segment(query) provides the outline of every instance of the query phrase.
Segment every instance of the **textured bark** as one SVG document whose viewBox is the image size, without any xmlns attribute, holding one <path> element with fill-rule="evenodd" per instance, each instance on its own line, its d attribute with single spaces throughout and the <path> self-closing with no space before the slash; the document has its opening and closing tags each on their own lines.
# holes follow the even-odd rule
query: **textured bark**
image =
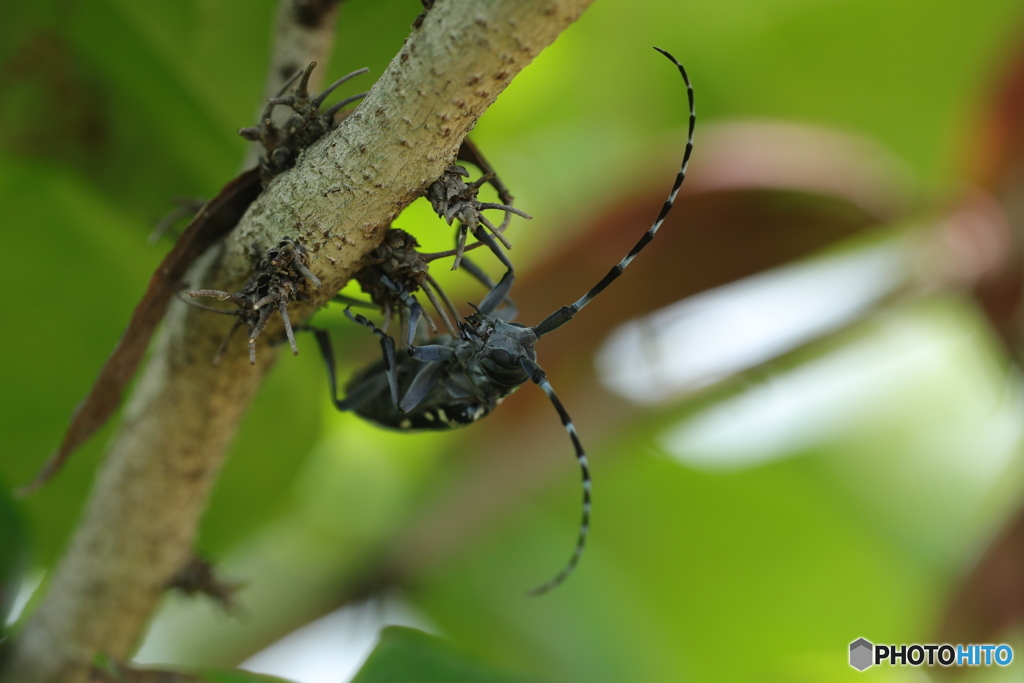
<svg viewBox="0 0 1024 683">
<path fill-rule="evenodd" d="M 176 304 L 170 311 L 151 360 L 125 410 L 123 422 L 97 480 L 82 520 L 41 604 L 15 642 L 2 679 L 5 683 L 84 682 L 89 660 L 96 651 L 121 660 L 131 655 L 167 582 L 188 560 L 196 527 L 229 444 L 275 353 L 265 340 L 281 336 L 272 328 L 260 338 L 257 366 L 250 367 L 240 341 L 217 368 L 209 364 L 231 320 Z M 400 51 L 359 109 L 301 157 L 295 168 L 276 179 L 250 209 L 224 245 L 199 261 L 186 280 L 192 285 L 236 291 L 252 271 L 252 246 L 262 253 L 286 235 L 304 243 L 311 253 L 311 269 L 324 282 L 305 303 L 291 307 L 292 321 L 301 321 L 324 303 L 349 279 L 363 255 L 376 245 L 390 221 L 449 165 L 466 133 L 512 78 L 584 10 L 591 0 L 445 0 L 436 4 Z"/>
</svg>

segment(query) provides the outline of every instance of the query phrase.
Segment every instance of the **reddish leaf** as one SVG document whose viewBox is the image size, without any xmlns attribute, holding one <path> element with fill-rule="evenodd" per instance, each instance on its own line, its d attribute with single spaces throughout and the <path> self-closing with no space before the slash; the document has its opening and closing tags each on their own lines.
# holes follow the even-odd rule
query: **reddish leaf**
<svg viewBox="0 0 1024 683">
<path fill-rule="evenodd" d="M 230 182 L 197 213 L 155 272 L 142 299 L 136 307 L 127 328 L 100 373 L 89 393 L 73 414 L 70 425 L 61 444 L 34 480 L 19 492 L 25 495 L 36 490 L 53 476 L 72 453 L 106 423 L 121 401 L 125 388 L 134 375 L 158 323 L 163 317 L 169 302 L 187 269 L 197 257 L 234 227 L 245 211 L 261 192 L 258 170 L 252 169 L 243 173 Z"/>
<path fill-rule="evenodd" d="M 1024 512 L 1018 512 L 992 543 L 955 592 L 940 627 L 938 642 L 968 643 L 979 642 L 998 642 L 998 638 L 1020 622 L 1024 616 L 1024 584 L 1020 581 L 1024 568 Z"/>
</svg>

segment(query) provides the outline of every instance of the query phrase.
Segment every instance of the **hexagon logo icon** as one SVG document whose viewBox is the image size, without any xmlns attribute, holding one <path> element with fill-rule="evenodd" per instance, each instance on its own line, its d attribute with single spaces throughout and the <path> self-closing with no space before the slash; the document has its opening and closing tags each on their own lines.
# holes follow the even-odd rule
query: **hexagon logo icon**
<svg viewBox="0 0 1024 683">
<path fill-rule="evenodd" d="M 873 644 L 863 638 L 859 638 L 850 644 L 849 649 L 849 665 L 859 671 L 863 671 L 873 665 Z"/>
</svg>

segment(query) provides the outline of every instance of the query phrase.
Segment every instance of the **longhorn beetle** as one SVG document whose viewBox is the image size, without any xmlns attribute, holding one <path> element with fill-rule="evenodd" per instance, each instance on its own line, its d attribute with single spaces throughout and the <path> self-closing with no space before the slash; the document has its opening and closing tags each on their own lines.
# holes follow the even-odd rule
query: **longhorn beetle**
<svg viewBox="0 0 1024 683">
<path fill-rule="evenodd" d="M 683 65 L 665 50 L 654 48 L 676 65 L 687 89 L 689 108 L 688 137 L 680 169 L 670 192 L 654 223 L 620 262 L 576 302 L 558 309 L 533 328 L 504 320 L 493 314 L 507 295 L 513 280 L 509 273 L 487 295 L 473 313 L 460 322 L 458 336 L 439 335 L 418 346 L 414 344 L 415 321 L 410 320 L 407 349 L 409 355 L 393 363 L 387 357 L 357 373 L 346 387 L 346 398 L 339 400 L 333 354 L 327 332 L 314 329 L 327 367 L 331 399 L 339 410 L 350 410 L 375 423 L 398 430 L 432 429 L 443 430 L 471 424 L 490 413 L 501 401 L 529 379 L 542 388 L 557 411 L 573 445 L 582 475 L 582 516 L 576 546 L 567 564 L 555 577 L 530 592 L 535 595 L 546 593 L 563 582 L 575 570 L 584 549 L 590 523 L 591 483 L 588 460 L 571 419 L 552 388 L 536 358 L 535 345 L 539 338 L 566 324 L 624 271 L 640 251 L 652 240 L 671 209 L 685 176 L 692 150 L 695 115 L 693 90 Z M 387 336 L 375 328 L 379 336 Z"/>
</svg>

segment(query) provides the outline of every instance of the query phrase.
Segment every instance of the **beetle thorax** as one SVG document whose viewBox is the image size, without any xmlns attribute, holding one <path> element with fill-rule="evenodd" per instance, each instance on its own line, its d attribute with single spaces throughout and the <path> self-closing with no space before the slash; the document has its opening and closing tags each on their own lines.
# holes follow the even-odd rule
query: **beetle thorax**
<svg viewBox="0 0 1024 683">
<path fill-rule="evenodd" d="M 468 316 L 460 326 L 463 340 L 471 344 L 482 371 L 496 383 L 508 386 L 518 386 L 524 383 L 528 378 L 520 363 L 521 359 L 536 360 L 535 344 L 538 338 L 531 328 L 519 324 L 505 321 L 478 312 Z"/>
</svg>

